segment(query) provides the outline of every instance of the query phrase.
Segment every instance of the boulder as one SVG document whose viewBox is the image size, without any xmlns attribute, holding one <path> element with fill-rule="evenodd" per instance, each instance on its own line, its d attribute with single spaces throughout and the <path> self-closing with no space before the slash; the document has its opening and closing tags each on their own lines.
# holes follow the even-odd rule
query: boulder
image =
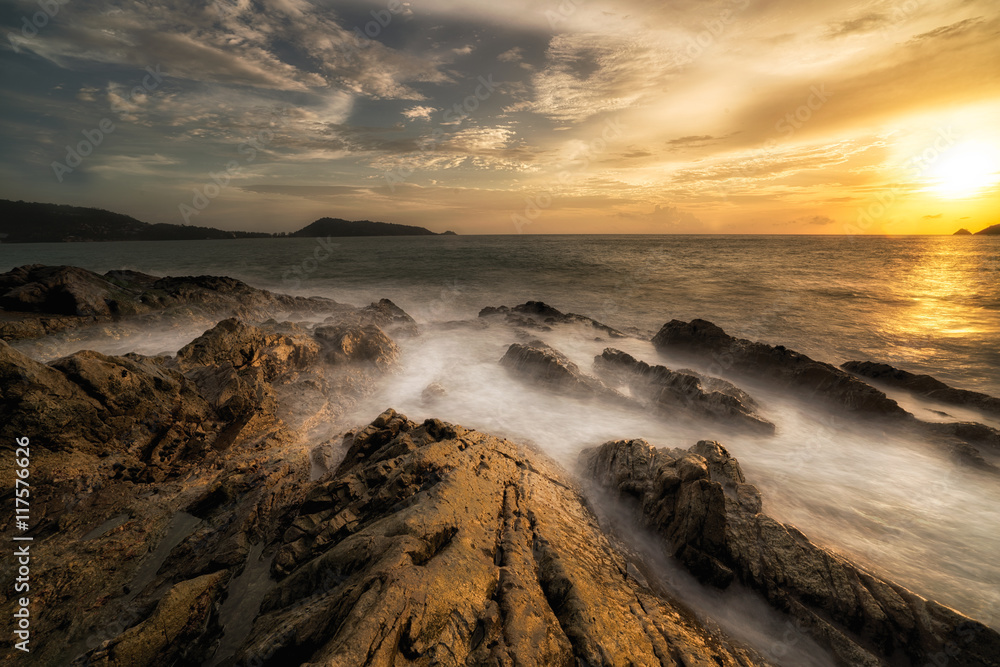
<svg viewBox="0 0 1000 667">
<path fill-rule="evenodd" d="M 579 397 L 588 398 L 600 396 L 622 402 L 625 398 L 596 379 L 581 372 L 579 367 L 561 353 L 540 340 L 534 340 L 526 344 L 515 343 L 510 345 L 499 363 L 517 376 L 545 388 L 564 394 Z"/>
<path fill-rule="evenodd" d="M 167 317 L 178 316 L 187 321 L 194 315 L 218 318 L 232 316 L 262 321 L 276 314 L 297 313 L 307 315 L 348 312 L 355 309 L 324 298 L 293 297 L 255 288 L 233 278 L 213 276 L 160 277 L 134 271 L 118 270 L 101 275 L 81 268 L 68 266 L 26 265 L 0 275 L 0 336 L 8 341 L 37 337 L 46 334 L 124 318 L 139 318 L 146 323 L 162 322 Z"/>
<path fill-rule="evenodd" d="M 353 325 L 326 325 L 315 327 L 314 336 L 323 343 L 327 362 L 332 363 L 361 362 L 370 362 L 380 369 L 388 369 L 399 357 L 399 348 L 376 324 L 359 326 Z"/>
<path fill-rule="evenodd" d="M 644 523 L 663 537 L 670 553 L 701 581 L 723 589 L 737 581 L 762 594 L 773 607 L 794 617 L 811 636 L 831 651 L 840 665 L 931 664 L 940 656 L 954 656 L 956 666 L 995 666 L 1000 655 L 1000 634 L 989 627 L 872 574 L 843 557 L 817 546 L 793 526 L 782 524 L 763 513 L 760 492 L 746 481 L 737 461 L 717 442 L 701 441 L 687 451 L 658 449 L 641 440 L 620 441 L 583 451 L 580 458 L 585 474 L 600 486 L 634 505 Z"/>
<path fill-rule="evenodd" d="M 706 391 L 699 376 L 673 371 L 663 366 L 652 366 L 621 351 L 607 347 L 600 356 L 595 357 L 595 367 L 600 375 L 613 384 L 620 383 L 629 387 L 630 395 L 663 414 L 674 415 L 679 411 L 701 417 L 730 423 L 754 432 L 773 434 L 775 428 L 773 424 L 757 414 L 750 405 L 743 402 L 737 395 L 748 395 L 724 380 L 718 380 L 717 385 L 728 391 Z"/>
<path fill-rule="evenodd" d="M 652 340 L 655 348 L 668 353 L 686 355 L 720 364 L 726 370 L 740 375 L 770 380 L 802 397 L 815 397 L 860 414 L 908 419 L 913 417 L 882 392 L 851 375 L 829 364 L 816 361 L 805 355 L 779 345 L 775 346 L 733 337 L 711 322 L 696 319 L 689 322 L 673 320 L 664 325 Z"/>
<path fill-rule="evenodd" d="M 586 316 L 570 313 L 564 313 L 549 305 L 539 301 L 529 301 L 523 304 L 512 307 L 503 306 L 483 308 L 479 314 L 480 318 L 502 317 L 508 325 L 530 328 L 543 331 L 551 330 L 552 325 L 563 324 L 580 325 L 597 330 L 613 338 L 622 338 L 628 335 L 620 331 Z"/>
<path fill-rule="evenodd" d="M 859 376 L 867 378 L 891 387 L 905 390 L 937 402 L 980 410 L 993 415 L 1000 416 L 1000 399 L 983 393 L 954 388 L 929 375 L 912 373 L 886 364 L 867 361 L 850 361 L 840 365 L 844 370 Z"/>
</svg>

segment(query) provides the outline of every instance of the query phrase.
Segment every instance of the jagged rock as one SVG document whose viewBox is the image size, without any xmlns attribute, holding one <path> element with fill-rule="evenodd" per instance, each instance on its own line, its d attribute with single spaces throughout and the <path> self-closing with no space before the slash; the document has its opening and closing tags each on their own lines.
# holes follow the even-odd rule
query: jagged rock
<svg viewBox="0 0 1000 667">
<path fill-rule="evenodd" d="M 374 325 L 395 336 L 412 336 L 418 334 L 418 328 L 414 319 L 408 314 L 388 299 L 383 299 L 368 306 L 326 318 L 324 324 L 361 327 L 369 325 Z"/>
<path fill-rule="evenodd" d="M 315 487 L 284 537 L 273 567 L 281 582 L 264 600 L 249 641 L 237 655 L 237 665 L 323 664 L 349 667 L 396 664 L 511 665 L 667 665 L 716 666 L 764 664 L 760 658 L 701 628 L 691 617 L 629 576 L 626 560 L 602 532 L 574 486 L 543 455 L 503 440 L 431 419 L 419 425 L 389 410 L 349 440 L 350 449 L 334 478 Z"/>
<path fill-rule="evenodd" d="M 718 392 L 732 397 L 736 399 L 746 406 L 756 409 L 758 407 L 758 403 L 751 395 L 734 384 L 724 379 L 703 374 L 687 368 L 677 369 L 678 373 L 694 376 L 699 379 L 705 391 L 712 392 Z"/>
<path fill-rule="evenodd" d="M 379 369 L 386 369 L 394 363 L 399 355 L 399 350 L 395 343 L 376 325 L 353 326 L 347 325 L 322 325 L 313 330 L 316 338 L 324 342 L 326 351 L 326 359 L 332 363 L 366 361 L 374 363 Z"/>
<path fill-rule="evenodd" d="M 912 418 L 907 412 L 882 392 L 830 364 L 816 361 L 807 356 L 779 345 L 775 346 L 733 337 L 711 322 L 695 319 L 689 323 L 673 320 L 664 325 L 652 340 L 655 347 L 665 352 L 686 354 L 713 361 L 738 374 L 773 380 L 785 388 L 833 402 L 848 410 L 866 414 L 903 418 Z"/>
<path fill-rule="evenodd" d="M 162 598 L 149 618 L 89 655 L 86 664 L 95 666 L 122 667 L 133 667 L 139 665 L 168 664 L 179 661 L 193 664 L 203 658 L 207 647 L 198 645 L 205 643 L 206 626 L 212 621 L 214 601 L 221 583 L 226 575 L 225 571 L 206 575 L 174 585 Z"/>
<path fill-rule="evenodd" d="M 543 331 L 551 330 L 551 324 L 582 324 L 598 330 L 613 338 L 621 338 L 626 337 L 625 333 L 585 316 L 571 313 L 563 313 L 557 309 L 542 302 L 534 301 L 529 301 L 523 304 L 511 308 L 504 306 L 483 308 L 479 314 L 479 318 L 487 318 L 497 316 L 503 316 L 505 322 L 511 325 L 530 328 Z"/>
<path fill-rule="evenodd" d="M 227 569 L 236 577 L 249 561 L 252 546 L 274 541 L 288 528 L 289 513 L 301 504 L 310 486 L 311 463 L 305 438 L 319 424 L 323 432 L 343 433 L 345 409 L 373 390 L 372 364 L 329 365 L 323 362 L 324 346 L 305 329 L 285 323 L 258 327 L 226 319 L 183 348 L 177 357 L 110 356 L 86 350 L 43 365 L 0 341 L 0 438 L 8 444 L 25 435 L 31 436 L 31 497 L 32 573 L 33 637 L 61 637 L 59 642 L 41 641 L 31 647 L 37 664 L 64 665 L 98 647 L 88 660 L 118 664 L 201 664 L 219 633 L 210 607 L 228 604 L 225 581 L 198 596 L 198 611 L 164 650 L 149 653 L 150 635 L 183 611 L 162 594 L 173 586 Z M 10 642 L 0 646 L 0 661 L 15 661 L 17 653 Z M 13 512 L 0 520 L 0 530 L 12 532 Z M 0 597 L 7 614 L 12 600 Z"/>
<path fill-rule="evenodd" d="M 193 313 L 216 317 L 237 316 L 247 319 L 265 320 L 275 313 L 294 312 L 308 314 L 346 312 L 354 309 L 328 299 L 297 297 L 273 293 L 252 287 L 232 278 L 211 276 L 167 277 L 162 278 L 134 271 L 110 271 L 102 276 L 78 267 L 62 266 L 27 265 L 0 275 L 0 337 L 9 341 L 35 337 L 49 333 L 125 318 L 143 317 L 143 322 L 173 314 L 189 319 Z"/>
<path fill-rule="evenodd" d="M 909 391 L 937 402 L 976 409 L 996 415 L 1000 415 L 1000 399 L 983 393 L 953 388 L 929 375 L 919 375 L 885 364 L 867 361 L 850 361 L 840 365 L 844 370 L 889 386 Z"/>
<path fill-rule="evenodd" d="M 600 356 L 595 357 L 595 368 L 602 377 L 629 387 L 631 396 L 638 398 L 658 411 L 671 415 L 679 410 L 700 416 L 730 422 L 757 432 L 774 433 L 774 424 L 757 415 L 752 408 L 730 393 L 704 390 L 699 377 L 671 370 L 663 366 L 652 366 L 621 351 L 607 347 Z M 724 381 L 719 380 L 727 390 L 745 393 Z"/>
<path fill-rule="evenodd" d="M 917 664 L 932 664 L 938 655 L 954 657 L 953 665 L 994 667 L 1000 663 L 1000 634 L 988 627 L 871 574 L 838 555 L 812 544 L 797 528 L 779 523 L 762 512 L 760 492 L 745 480 L 738 463 L 719 443 L 703 440 L 688 451 L 655 449 L 643 440 L 610 442 L 580 454 L 586 475 L 602 487 L 636 503 L 645 523 L 664 537 L 671 553 L 702 581 L 723 588 L 737 580 L 762 594 L 774 607 L 795 617 L 819 643 L 826 646 L 843 665 Z"/>
<path fill-rule="evenodd" d="M 597 380 L 582 373 L 577 365 L 572 362 L 558 351 L 539 340 L 534 340 L 527 344 L 514 343 L 510 345 L 499 363 L 517 375 L 541 386 L 568 395 L 583 397 L 601 396 L 624 402 L 624 397 Z"/>
</svg>

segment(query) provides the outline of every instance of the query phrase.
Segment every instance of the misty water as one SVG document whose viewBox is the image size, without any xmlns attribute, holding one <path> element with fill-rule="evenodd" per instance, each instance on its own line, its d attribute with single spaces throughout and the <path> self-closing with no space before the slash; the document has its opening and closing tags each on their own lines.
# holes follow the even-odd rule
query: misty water
<svg viewBox="0 0 1000 667">
<path fill-rule="evenodd" d="M 509 375 L 496 363 L 517 336 L 511 328 L 478 326 L 480 308 L 536 300 L 638 333 L 638 338 L 595 340 L 595 331 L 561 326 L 537 335 L 591 373 L 593 357 L 612 345 L 646 361 L 727 376 L 723 368 L 662 356 L 646 341 L 665 321 L 703 317 L 732 334 L 785 346 L 837 365 L 848 360 L 876 360 L 937 377 L 953 386 L 1000 395 L 1000 237 L 670 237 L 522 236 L 248 240 L 191 242 L 0 245 L 0 270 L 28 263 L 71 264 L 98 271 L 126 268 L 162 275 L 216 274 L 240 278 L 255 286 L 302 295 L 320 295 L 357 306 L 388 297 L 419 321 L 420 335 L 397 339 L 403 353 L 399 368 L 356 410 L 355 424 L 365 423 L 390 406 L 415 419 L 434 417 L 537 445 L 572 470 L 580 450 L 612 439 L 641 437 L 658 446 L 687 447 L 704 438 L 719 439 L 740 461 L 748 479 L 762 490 L 766 512 L 801 529 L 813 540 L 911 589 L 1000 628 L 1000 479 L 957 465 L 944 451 L 916 437 L 862 423 L 743 378 L 730 378 L 760 401 L 762 414 L 778 426 L 774 437 L 738 435 L 706 422 L 685 422 L 557 396 L 531 388 Z M 22 349 L 45 360 L 85 346 L 105 352 L 173 353 L 202 330 L 194 325 L 166 332 L 144 331 L 132 336 L 25 344 Z M 943 419 L 934 409 L 1000 427 L 1000 423 L 975 411 L 935 405 L 897 391 L 889 394 L 922 419 Z M 445 387 L 446 395 L 425 399 L 422 391 L 433 381 Z"/>
</svg>

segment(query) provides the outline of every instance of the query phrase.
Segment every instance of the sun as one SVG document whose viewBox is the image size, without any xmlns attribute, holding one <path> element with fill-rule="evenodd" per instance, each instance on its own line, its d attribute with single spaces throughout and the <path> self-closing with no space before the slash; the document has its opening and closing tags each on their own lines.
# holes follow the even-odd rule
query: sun
<svg viewBox="0 0 1000 667">
<path fill-rule="evenodd" d="M 1000 152 L 994 144 L 977 141 L 968 141 L 950 148 L 938 157 L 928 168 L 926 178 L 930 182 L 926 190 L 946 199 L 970 198 L 1000 182 Z"/>
</svg>

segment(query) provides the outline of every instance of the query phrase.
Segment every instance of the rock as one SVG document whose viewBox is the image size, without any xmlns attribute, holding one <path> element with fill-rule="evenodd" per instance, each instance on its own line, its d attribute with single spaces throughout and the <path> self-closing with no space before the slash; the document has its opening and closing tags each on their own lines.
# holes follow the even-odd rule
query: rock
<svg viewBox="0 0 1000 667">
<path fill-rule="evenodd" d="M 756 401 L 751 395 L 734 384 L 724 379 L 699 373 L 690 369 L 684 368 L 676 370 L 679 373 L 693 376 L 699 379 L 704 390 L 710 392 L 718 392 L 733 397 L 750 408 L 756 409 L 758 405 Z"/>
<path fill-rule="evenodd" d="M 634 503 L 645 524 L 663 536 L 672 554 L 703 582 L 724 588 L 737 581 L 761 593 L 773 607 L 794 617 L 809 634 L 833 653 L 839 664 L 851 665 L 916 664 L 930 664 L 938 656 L 961 656 L 956 665 L 994 666 L 1000 653 L 999 633 L 946 607 L 923 598 L 894 583 L 877 578 L 846 559 L 811 543 L 801 532 L 762 513 L 760 492 L 745 480 L 738 463 L 718 442 L 701 441 L 687 452 L 659 450 L 640 440 L 610 442 L 582 453 L 580 459 L 586 475 L 602 487 Z"/>
<path fill-rule="evenodd" d="M 483 308 L 479 314 L 479 318 L 489 318 L 503 315 L 505 323 L 515 326 L 525 327 L 543 331 L 551 330 L 551 326 L 555 324 L 569 324 L 582 325 L 596 329 L 613 338 L 624 338 L 626 334 L 586 316 L 571 313 L 566 314 L 547 304 L 536 301 L 530 301 L 512 308 L 505 306 Z"/>
<path fill-rule="evenodd" d="M 586 398 L 600 396 L 623 402 L 625 398 L 598 380 L 582 373 L 576 365 L 558 351 L 539 340 L 534 340 L 527 344 L 513 343 L 501 359 L 500 364 L 518 376 L 531 382 L 563 394 Z"/>
<path fill-rule="evenodd" d="M 953 235 L 962 236 L 972 235 L 971 232 L 964 228 L 960 228 L 960 229 L 956 231 Z"/>
<path fill-rule="evenodd" d="M 818 397 L 853 412 L 911 420 L 911 415 L 880 391 L 832 365 L 816 361 L 807 356 L 786 348 L 732 337 L 719 327 L 708 321 L 697 319 L 687 323 L 675 319 L 664 325 L 652 340 L 655 347 L 665 352 L 685 354 L 712 361 L 738 374 L 771 380 L 803 397 Z"/>
<path fill-rule="evenodd" d="M 953 388 L 929 375 L 919 375 L 885 364 L 867 361 L 848 361 L 840 367 L 849 372 L 878 382 L 891 387 L 905 390 L 937 402 L 976 409 L 995 415 L 1000 416 L 1000 399 L 983 393 Z"/>
<path fill-rule="evenodd" d="M 447 390 L 443 385 L 438 382 L 432 382 L 425 387 L 421 393 L 421 401 L 426 404 L 431 404 L 442 398 L 448 394 Z"/>
<path fill-rule="evenodd" d="M 379 368 L 384 370 L 393 364 L 399 356 L 399 350 L 395 343 L 376 325 L 353 326 L 347 325 L 326 325 L 315 328 L 314 334 L 325 346 L 327 360 L 332 363 L 359 362 L 371 362 Z"/>
<path fill-rule="evenodd" d="M 27 435 L 31 438 L 32 514 L 32 600 L 34 637 L 60 636 L 61 641 L 32 644 L 32 658 L 40 664 L 63 665 L 86 653 L 84 661 L 134 665 L 207 663 L 219 632 L 214 609 L 228 605 L 228 580 L 247 567 L 251 546 L 274 542 L 288 529 L 290 513 L 300 506 L 311 486 L 310 444 L 345 430 L 345 410 L 373 391 L 373 363 L 327 365 L 324 344 L 305 329 L 285 323 L 254 326 L 234 319 L 220 322 L 181 350 L 177 357 L 110 356 L 86 350 L 43 365 L 0 341 L 0 436 L 6 443 Z M 184 583 L 224 571 L 223 581 L 189 597 Z M 327 469 L 341 461 L 340 437 L 325 461 Z M 9 641 L 0 651 L 0 661 L 12 662 L 17 654 Z M 13 513 L 0 520 L 0 530 L 13 531 Z M 155 649 L 165 628 L 170 645 Z M 1 598 L 6 614 L 13 601 Z"/>
<path fill-rule="evenodd" d="M 131 667 L 139 665 L 168 664 L 179 661 L 194 665 L 206 656 L 206 627 L 214 618 L 214 598 L 227 572 L 206 575 L 174 585 L 163 597 L 150 617 L 138 625 L 128 630 L 107 645 L 91 653 L 86 664 L 95 666 L 106 665 L 110 667 Z"/>
<path fill-rule="evenodd" d="M 103 322 L 116 321 L 122 318 L 141 318 L 145 323 L 160 322 L 165 317 L 177 315 L 188 320 L 194 314 L 218 317 L 238 316 L 244 319 L 264 320 L 276 313 L 296 313 L 309 314 L 345 312 L 353 309 L 328 299 L 295 297 L 259 290 L 232 278 L 211 276 L 159 277 L 133 271 L 111 271 L 102 275 L 76 267 L 62 266 L 27 265 L 0 275 L 0 306 L 4 311 L 0 320 L 0 336 L 8 341 L 29 338 Z"/>
<path fill-rule="evenodd" d="M 701 627 L 694 619 L 626 573 L 635 570 L 601 531 L 573 484 L 543 455 L 509 442 L 430 419 L 419 425 L 390 410 L 348 440 L 350 449 L 335 478 L 318 485 L 305 500 L 285 536 L 272 568 L 281 581 L 265 598 L 247 644 L 237 654 L 238 665 L 318 664 L 351 666 L 392 664 L 517 665 L 746 665 L 765 664 L 758 656 Z"/>
<path fill-rule="evenodd" d="M 382 299 L 378 302 L 372 303 L 368 306 L 351 311 L 343 312 L 325 319 L 325 324 L 361 327 L 369 325 L 374 325 L 395 336 L 412 336 L 418 334 L 418 327 L 412 317 L 388 299 Z"/>
<path fill-rule="evenodd" d="M 595 367 L 600 375 L 611 382 L 623 383 L 629 387 L 631 396 L 637 398 L 659 412 L 669 415 L 674 415 L 681 411 L 701 417 L 728 422 L 756 432 L 774 434 L 775 425 L 756 414 L 753 409 L 731 393 L 704 390 L 699 377 L 671 370 L 663 366 L 652 366 L 618 350 L 606 348 L 600 356 L 595 357 Z M 722 379 L 717 383 L 729 391 L 746 394 Z"/>
</svg>

